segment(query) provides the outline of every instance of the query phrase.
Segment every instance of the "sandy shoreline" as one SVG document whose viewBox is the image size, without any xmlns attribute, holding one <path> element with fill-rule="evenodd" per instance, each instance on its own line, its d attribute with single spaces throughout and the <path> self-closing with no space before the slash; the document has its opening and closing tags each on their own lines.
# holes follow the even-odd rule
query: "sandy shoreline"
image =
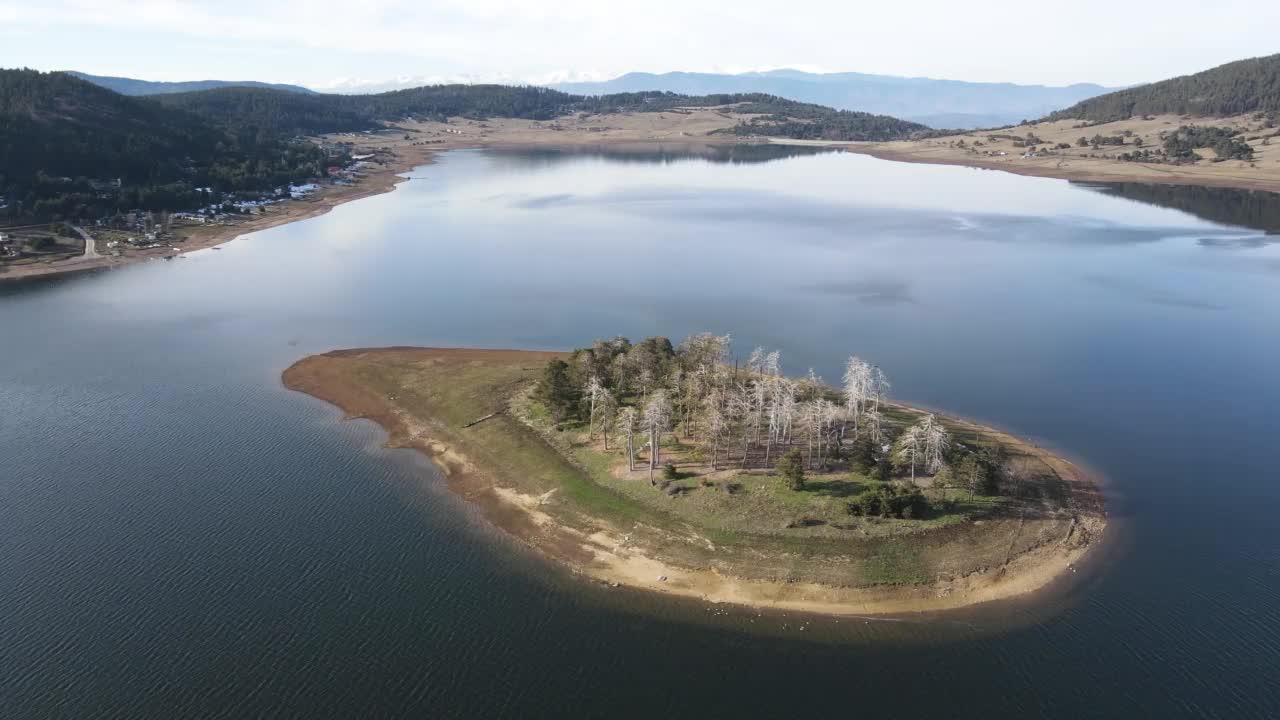
<svg viewBox="0 0 1280 720">
<path fill-rule="evenodd" d="M 1146 165 L 1135 163 L 1112 163 L 1082 164 L 1060 168 L 1038 164 L 1016 165 L 1011 163 L 979 158 L 958 158 L 925 156 L 905 150 L 899 150 L 874 144 L 842 146 L 848 151 L 889 161 L 921 164 L 948 165 L 1000 171 L 1023 176 L 1059 179 L 1079 182 L 1167 184 L 1252 190 L 1280 193 L 1280 177 L 1254 177 L 1227 175 L 1210 175 L 1168 166 Z"/>
<path fill-rule="evenodd" d="M 443 438 L 440 424 L 414 417 L 351 379 L 350 368 L 343 360 L 381 355 L 397 358 L 437 357 L 465 360 L 507 356 L 529 362 L 543 362 L 556 353 L 414 348 L 338 351 L 305 358 L 283 372 L 282 381 L 287 388 L 319 398 L 341 409 L 345 419 L 364 418 L 378 423 L 388 434 L 387 447 L 415 448 L 429 457 L 447 477 L 450 488 L 476 506 L 490 523 L 549 558 L 592 580 L 710 602 L 835 615 L 878 615 L 950 610 L 1027 595 L 1064 578 L 1072 579 L 1084 560 L 1101 546 L 1107 521 L 1098 479 L 1073 464 L 1011 436 L 999 433 L 1051 464 L 1068 482 L 1077 512 L 1066 535 L 1007 558 L 1005 564 L 924 585 L 863 587 L 843 587 L 807 582 L 785 582 L 728 576 L 710 568 L 688 568 L 647 554 L 629 543 L 628 535 L 604 522 L 590 524 L 590 531 L 564 525 L 542 510 L 547 497 L 521 493 Z"/>
</svg>

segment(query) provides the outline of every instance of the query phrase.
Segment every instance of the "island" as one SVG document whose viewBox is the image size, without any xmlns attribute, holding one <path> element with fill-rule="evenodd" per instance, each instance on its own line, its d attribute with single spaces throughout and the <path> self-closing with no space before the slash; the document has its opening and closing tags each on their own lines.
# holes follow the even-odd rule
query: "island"
<svg viewBox="0 0 1280 720">
<path fill-rule="evenodd" d="M 674 345 L 665 338 L 603 340 L 571 352 L 392 347 L 335 351 L 304 358 L 283 372 L 284 386 L 336 405 L 349 418 L 368 418 L 388 431 L 388 446 L 415 448 L 429 455 L 454 489 L 499 528 L 591 580 L 718 602 L 831 614 L 880 614 L 951 609 L 1030 593 L 1073 571 L 1102 540 L 1108 518 L 1097 478 L 1061 457 L 1000 430 L 891 401 L 884 371 L 856 357 L 849 358 L 839 388 L 811 375 L 796 379 L 783 375 L 779 353 L 755 349 L 747 359 L 732 360 L 728 337 L 701 333 Z"/>
</svg>

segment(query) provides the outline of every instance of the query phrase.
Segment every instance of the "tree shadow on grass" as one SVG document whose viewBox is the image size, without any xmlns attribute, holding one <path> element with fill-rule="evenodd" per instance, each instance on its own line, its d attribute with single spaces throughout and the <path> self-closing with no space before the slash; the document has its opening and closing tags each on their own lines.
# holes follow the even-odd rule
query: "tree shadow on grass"
<svg viewBox="0 0 1280 720">
<path fill-rule="evenodd" d="M 867 483 L 844 479 L 824 479 L 820 480 L 811 478 L 807 483 L 804 491 L 817 496 L 822 496 L 844 498 L 858 494 L 868 487 Z"/>
</svg>

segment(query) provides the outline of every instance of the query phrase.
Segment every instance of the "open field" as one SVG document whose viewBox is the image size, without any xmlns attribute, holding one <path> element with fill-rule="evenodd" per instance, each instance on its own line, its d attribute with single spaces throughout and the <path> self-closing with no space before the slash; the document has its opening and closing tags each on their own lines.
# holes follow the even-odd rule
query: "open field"
<svg viewBox="0 0 1280 720">
<path fill-rule="evenodd" d="M 1099 182 L 1140 182 L 1186 184 L 1253 189 L 1280 192 L 1280 136 L 1272 135 L 1278 131 L 1247 115 L 1227 118 L 1201 118 L 1161 115 L 1087 126 L 1073 120 L 1029 124 L 993 131 L 978 131 L 933 139 L 879 143 L 847 143 L 849 150 L 898 161 L 961 165 L 1002 170 L 1019 174 Z M 1240 129 L 1255 152 L 1253 161 L 1231 160 L 1213 163 L 1214 151 L 1206 149 L 1196 151 L 1206 158 L 1194 164 L 1182 165 L 1128 162 L 1115 159 L 1115 155 L 1135 150 L 1134 139 L 1142 139 L 1142 147 L 1155 149 L 1161 146 L 1160 132 L 1174 131 L 1182 125 L 1228 126 Z M 1015 146 L 1012 137 L 1025 138 L 1029 132 L 1041 140 L 1039 148 L 1054 148 L 1053 154 L 1024 157 L 1025 147 Z M 1106 145 L 1096 148 L 1077 146 L 1081 137 L 1124 135 L 1130 133 L 1124 146 Z M 1060 142 L 1069 145 L 1070 149 L 1055 149 Z"/>
<path fill-rule="evenodd" d="M 430 455 L 445 473 L 452 488 L 477 505 L 492 523 L 583 574 L 600 581 L 725 602 L 833 613 L 884 613 L 957 607 L 1034 591 L 1069 569 L 1100 541 L 1106 520 L 1096 483 L 1074 465 L 1010 436 L 964 421 L 947 420 L 957 439 L 1000 444 L 1011 453 L 1013 471 L 1061 492 L 1057 501 L 960 498 L 955 507 L 920 521 L 853 517 L 843 511 L 843 498 L 872 481 L 847 470 L 816 475 L 803 491 L 789 490 L 771 472 L 727 470 L 711 472 L 694 448 L 669 439 L 665 458 L 678 463 L 688 489 L 669 495 L 649 486 L 647 469 L 628 472 L 623 454 L 578 431 L 559 432 L 549 427 L 528 392 L 543 365 L 557 353 L 391 348 L 334 352 L 306 358 L 284 371 L 285 386 L 334 403 L 350 417 L 372 418 L 388 431 L 390 446 L 418 448 Z M 896 406 L 893 411 L 907 417 L 918 411 Z M 463 425 L 496 412 L 493 416 L 468 428 Z"/>
</svg>

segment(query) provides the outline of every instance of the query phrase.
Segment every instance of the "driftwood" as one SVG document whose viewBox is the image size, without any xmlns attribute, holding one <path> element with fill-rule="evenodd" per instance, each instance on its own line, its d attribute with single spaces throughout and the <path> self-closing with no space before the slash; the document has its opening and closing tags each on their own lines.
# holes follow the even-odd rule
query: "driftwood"
<svg viewBox="0 0 1280 720">
<path fill-rule="evenodd" d="M 502 408 L 492 413 L 476 419 L 461 426 L 463 430 L 466 429 L 492 418 L 505 412 L 506 408 Z"/>
</svg>

